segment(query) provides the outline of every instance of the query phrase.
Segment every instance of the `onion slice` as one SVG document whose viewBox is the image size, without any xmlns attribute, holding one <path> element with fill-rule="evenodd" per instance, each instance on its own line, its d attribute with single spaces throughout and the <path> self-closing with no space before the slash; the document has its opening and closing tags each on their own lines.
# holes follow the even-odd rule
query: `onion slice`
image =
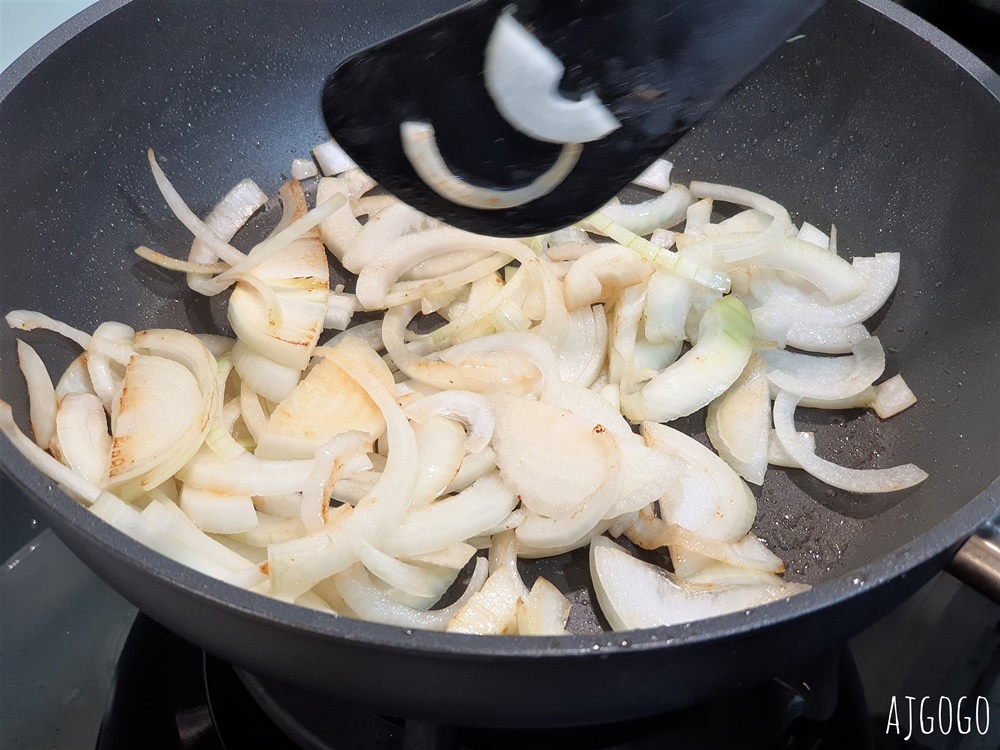
<svg viewBox="0 0 1000 750">
<path fill-rule="evenodd" d="M 508 189 L 492 189 L 470 184 L 453 174 L 444 161 L 437 146 L 433 127 L 429 123 L 406 121 L 400 127 L 404 152 L 419 177 L 434 191 L 453 203 L 478 209 L 497 210 L 515 207 L 532 201 L 551 192 L 565 179 L 575 166 L 582 152 L 582 146 L 574 143 L 564 145 L 556 161 L 543 173 L 526 186 Z"/>
<path fill-rule="evenodd" d="M 486 89 L 499 112 L 512 127 L 536 140 L 554 143 L 584 143 L 601 139 L 622 125 L 592 91 L 576 100 L 568 99 L 559 93 L 559 84 L 565 71 L 563 63 L 523 26 L 514 19 L 511 10 L 501 14 L 495 24 L 486 47 L 483 73 Z"/>
</svg>

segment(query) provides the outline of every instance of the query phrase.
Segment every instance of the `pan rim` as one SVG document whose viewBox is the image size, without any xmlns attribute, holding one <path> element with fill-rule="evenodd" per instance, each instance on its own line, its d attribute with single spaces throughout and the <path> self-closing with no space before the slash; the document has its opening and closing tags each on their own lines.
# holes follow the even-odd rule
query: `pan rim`
<svg viewBox="0 0 1000 750">
<path fill-rule="evenodd" d="M 439 633 L 334 617 L 236 588 L 165 558 L 106 524 L 74 501 L 33 468 L 6 439 L 0 440 L 0 467 L 36 501 L 83 532 L 107 554 L 128 566 L 141 567 L 165 585 L 214 607 L 234 610 L 274 626 L 304 631 L 313 636 L 349 641 L 358 647 L 466 659 L 534 659 L 574 655 L 604 659 L 616 653 L 663 647 L 685 647 L 787 624 L 880 587 L 918 567 L 946 556 L 1000 510 L 1000 478 L 996 479 L 957 512 L 888 555 L 837 578 L 817 584 L 811 591 L 755 609 L 686 624 L 626 632 L 568 636 L 485 638 L 473 635 Z M 945 54 L 1000 102 L 1000 76 L 951 37 L 889 0 L 856 0 L 919 36 Z M 0 104 L 45 59 L 58 50 L 64 43 L 133 0 L 100 0 L 47 35 L 0 73 Z M 151 557 L 155 564 L 139 566 L 137 561 Z"/>
</svg>

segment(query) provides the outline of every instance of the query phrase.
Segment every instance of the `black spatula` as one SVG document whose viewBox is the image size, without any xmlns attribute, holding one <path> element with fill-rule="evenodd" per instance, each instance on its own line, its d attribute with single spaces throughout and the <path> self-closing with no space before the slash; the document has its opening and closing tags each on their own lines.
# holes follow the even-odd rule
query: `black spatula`
<svg viewBox="0 0 1000 750">
<path fill-rule="evenodd" d="M 501 236 L 529 236 L 566 226 L 600 207 L 645 169 L 783 41 L 789 38 L 822 0 L 517 0 L 476 0 L 356 54 L 339 65 L 325 84 L 322 103 L 325 120 L 333 137 L 358 164 L 389 191 L 417 209 L 461 228 Z M 523 79 L 529 89 L 540 80 L 525 56 L 494 35 L 500 20 L 522 40 L 545 49 L 563 64 L 557 94 L 570 113 L 582 111 L 578 100 L 604 106 L 610 133 L 579 146 L 561 143 L 559 123 L 574 122 L 573 131 L 594 109 L 561 121 L 555 109 L 554 133 L 536 131 L 510 113 L 527 104 L 501 98 L 503 115 L 483 73 L 488 43 L 496 52 L 493 78 Z M 422 179 L 404 148 L 400 125 L 417 122 L 432 127 L 441 167 L 457 177 L 443 193 L 466 192 L 469 186 L 505 191 L 530 185 L 552 168 L 562 172 L 544 194 L 514 206 L 524 195 L 474 190 L 470 206 L 454 202 Z M 422 153 L 427 153 L 429 131 L 410 124 L 412 143 L 423 140 Z M 530 121 L 550 111 L 547 105 L 523 113 Z"/>
</svg>

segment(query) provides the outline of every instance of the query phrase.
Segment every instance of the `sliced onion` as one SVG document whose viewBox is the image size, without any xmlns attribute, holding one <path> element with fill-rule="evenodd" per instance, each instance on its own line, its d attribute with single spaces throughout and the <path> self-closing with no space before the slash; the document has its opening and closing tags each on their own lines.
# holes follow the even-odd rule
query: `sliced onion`
<svg viewBox="0 0 1000 750">
<path fill-rule="evenodd" d="M 618 244 L 608 244 L 586 255 L 574 263 L 564 280 L 564 292 L 567 309 L 573 310 L 609 299 L 625 288 L 640 284 L 650 278 L 656 270 L 652 262 L 639 256 Z"/>
<path fill-rule="evenodd" d="M 262 459 L 247 453 L 230 460 L 223 459 L 205 446 L 175 475 L 183 482 L 208 490 L 225 493 L 267 496 L 301 492 L 313 467 L 313 460 L 295 460 L 275 461 Z"/>
<path fill-rule="evenodd" d="M 706 420 L 706 433 L 721 457 L 747 481 L 762 486 L 767 466 L 768 449 L 770 429 L 770 401 L 766 366 L 762 360 L 753 358 L 738 380 L 721 396 L 709 405 Z"/>
<path fill-rule="evenodd" d="M 255 351 L 241 341 L 237 341 L 233 349 L 232 355 L 235 368 L 244 384 L 253 392 L 262 396 L 275 403 L 283 401 L 292 391 L 301 380 L 301 370 L 278 363 Z"/>
<path fill-rule="evenodd" d="M 328 521 L 328 511 L 332 489 L 340 479 L 371 469 L 373 465 L 366 454 L 372 447 L 372 437 L 363 431 L 351 430 L 334 436 L 316 452 L 314 465 L 303 488 L 300 509 L 301 518 L 306 529 L 311 532 L 321 529 Z"/>
<path fill-rule="evenodd" d="M 355 218 L 353 209 L 349 201 L 350 197 L 350 187 L 347 179 L 335 177 L 324 177 L 318 182 L 316 200 L 318 206 L 336 196 L 341 196 L 348 199 L 343 205 L 320 223 L 319 228 L 320 234 L 326 247 L 338 260 L 343 258 L 346 251 L 350 244 L 361 229 L 361 223 Z"/>
<path fill-rule="evenodd" d="M 466 433 L 459 422 L 444 416 L 433 416 L 421 423 L 415 423 L 413 427 L 417 442 L 417 452 L 420 468 L 417 481 L 410 491 L 410 508 L 428 505 L 441 495 L 454 479 L 460 469 L 465 453 Z"/>
<path fill-rule="evenodd" d="M 480 394 L 459 390 L 450 390 L 433 394 L 414 402 L 404 409 L 408 418 L 414 421 L 425 423 L 433 417 L 438 416 L 456 420 L 463 424 L 467 433 L 464 442 L 464 449 L 471 453 L 478 453 L 488 446 L 492 437 L 495 423 L 493 407 L 489 400 Z"/>
<path fill-rule="evenodd" d="M 9 404 L 0 399 L 0 430 L 32 465 L 63 488 L 82 503 L 90 505 L 104 494 L 100 488 L 43 450 L 19 429 L 13 418 L 12 410 Z"/>
<path fill-rule="evenodd" d="M 221 238 L 199 218 L 195 214 L 187 205 L 168 179 L 160 167 L 155 157 L 152 149 L 148 149 L 147 156 L 156 184 L 168 205 L 175 215 L 186 227 L 193 234 L 219 257 L 231 265 L 235 265 L 246 258 L 244 254 L 229 244 Z"/>
<path fill-rule="evenodd" d="M 477 563 L 463 596 L 449 607 L 439 610 L 423 611 L 391 599 L 373 585 L 364 566 L 358 565 L 338 575 L 335 580 L 338 590 L 351 609 L 366 620 L 404 627 L 443 631 L 456 614 L 466 605 L 471 597 L 481 589 L 487 578 L 487 562 L 481 558 Z"/>
<path fill-rule="evenodd" d="M 730 291 L 730 282 L 729 277 L 705 265 L 693 261 L 654 244 L 615 222 L 603 212 L 596 212 L 586 219 L 587 226 L 605 235 L 636 253 L 641 257 L 654 262 L 659 267 L 676 273 L 700 284 L 724 293 Z"/>
<path fill-rule="evenodd" d="M 515 207 L 532 201 L 551 192 L 562 182 L 575 166 L 582 152 L 582 146 L 576 142 L 564 145 L 556 161 L 542 174 L 525 187 L 506 189 L 494 189 L 473 185 L 454 175 L 444 161 L 436 144 L 434 128 L 428 123 L 407 121 L 401 124 L 400 129 L 404 152 L 419 177 L 434 191 L 451 202 L 478 209 L 497 210 Z"/>
<path fill-rule="evenodd" d="M 886 419 L 908 408 L 916 403 L 917 399 L 915 395 L 906 384 L 901 375 L 897 375 L 875 387 L 875 398 L 871 405 L 881 419 Z"/>
<path fill-rule="evenodd" d="M 756 515 L 757 505 L 753 494 L 737 473 L 713 452 L 694 439 L 668 426 L 645 422 L 642 426 L 642 433 L 648 446 L 678 459 L 676 478 L 672 488 L 660 498 L 660 514 L 663 520 L 704 536 L 727 542 L 738 540 L 748 533 Z"/>
<path fill-rule="evenodd" d="M 335 141 L 330 140 L 316 146 L 312 150 L 313 156 L 326 176 L 336 176 L 358 166 Z"/>
<path fill-rule="evenodd" d="M 180 492 L 180 508 L 197 527 L 206 533 L 229 534 L 244 532 L 257 526 L 258 518 L 251 495 L 219 493 L 201 489 L 185 483 Z"/>
<path fill-rule="evenodd" d="M 768 268 L 792 273 L 813 284 L 825 294 L 832 303 L 842 303 L 855 298 L 863 292 L 868 283 L 866 277 L 845 260 L 813 245 L 793 237 L 785 237 L 781 245 L 736 263 L 756 268 Z"/>
<path fill-rule="evenodd" d="M 638 235 L 648 235 L 656 229 L 673 227 L 685 218 L 686 212 L 693 202 L 690 191 L 682 185 L 671 185 L 663 194 L 655 198 L 637 204 L 610 204 L 603 207 L 600 212 L 619 225 Z"/>
<path fill-rule="evenodd" d="M 601 611 L 615 630 L 641 629 L 684 623 L 748 609 L 791 596 L 809 588 L 801 584 L 786 583 L 780 586 L 735 585 L 731 586 L 703 586 L 686 584 L 665 570 L 636 559 L 609 539 L 597 538 L 591 544 L 591 574 Z"/>
<path fill-rule="evenodd" d="M 92 394 L 76 393 L 67 395 L 60 404 L 55 420 L 56 434 L 61 460 L 86 479 L 101 487 L 107 480 L 111 463 L 112 440 L 108 430 L 107 414 L 100 399 Z"/>
<path fill-rule="evenodd" d="M 291 170 L 291 175 L 294 180 L 302 180 L 318 176 L 318 169 L 314 159 L 296 159 L 292 161 Z"/>
<path fill-rule="evenodd" d="M 791 457 L 785 449 L 772 427 L 770 433 L 767 460 L 770 465 L 792 468 L 802 468 L 795 459 Z M 797 439 L 802 442 L 809 451 L 815 452 L 815 436 L 813 432 L 798 432 Z"/>
<path fill-rule="evenodd" d="M 245 179 L 233 187 L 205 217 L 203 224 L 222 241 L 227 243 L 231 241 L 235 235 L 258 210 L 267 203 L 268 198 L 253 180 Z M 220 255 L 206 242 L 196 236 L 189 251 L 188 262 L 203 265 L 215 264 Z M 213 292 L 203 287 L 210 277 L 202 273 L 189 273 L 187 277 L 188 286 L 197 293 L 208 294 Z"/>
<path fill-rule="evenodd" d="M 709 198 L 744 205 L 773 217 L 769 227 L 752 239 L 717 245 L 717 252 L 721 261 L 730 263 L 753 257 L 770 250 L 778 248 L 791 231 L 792 225 L 787 211 L 779 204 L 758 194 L 735 187 L 701 182 L 692 182 L 690 186 L 692 195 L 698 198 Z"/>
<path fill-rule="evenodd" d="M 527 597 L 518 604 L 516 617 L 518 634 L 539 636 L 548 635 L 567 635 L 566 626 L 571 608 L 570 602 L 553 584 L 543 577 L 538 577 L 532 587 Z"/>
<path fill-rule="evenodd" d="M 648 420 L 665 422 L 690 414 L 705 406 L 720 395 L 734 383 L 747 364 L 753 347 L 753 326 L 748 309 L 734 297 L 726 296 L 714 303 L 704 315 L 700 324 L 697 343 L 676 362 L 645 384 L 639 392 L 622 396 L 622 412 L 633 422 Z"/>
<path fill-rule="evenodd" d="M 48 448 L 56 429 L 56 421 L 57 403 L 55 390 L 44 363 L 33 348 L 22 341 L 17 340 L 17 352 L 19 365 L 26 382 L 28 391 L 30 424 L 37 444 L 44 449 Z"/>
<path fill-rule="evenodd" d="M 855 493 L 875 493 L 895 491 L 911 487 L 925 480 L 928 475 L 912 463 L 884 469 L 859 470 L 837 465 L 819 457 L 800 439 L 794 425 L 794 412 L 799 400 L 797 395 L 781 391 L 774 402 L 774 421 L 776 434 L 788 454 L 810 474 L 829 485 Z"/>
<path fill-rule="evenodd" d="M 673 167 L 672 163 L 663 158 L 658 158 L 641 174 L 633 182 L 633 184 L 643 187 L 661 192 L 665 192 L 671 187 L 670 178 Z"/>
<path fill-rule="evenodd" d="M 526 398 L 504 394 L 496 398 L 496 424 L 493 442 L 497 464 L 504 479 L 519 497 L 526 507 L 539 514 L 552 517 L 567 517 L 573 514 L 587 498 L 599 490 L 605 476 L 605 465 L 609 458 L 603 435 L 607 430 L 603 425 L 567 410 Z"/>
<path fill-rule="evenodd" d="M 484 476 L 462 492 L 429 505 L 409 509 L 401 523 L 384 541 L 383 548 L 386 552 L 397 557 L 418 555 L 440 550 L 483 533 L 493 528 L 509 515 L 518 503 L 516 495 L 501 479 L 498 473 L 492 472 Z"/>
<path fill-rule="evenodd" d="M 313 457 L 320 448 L 336 435 L 353 430 L 363 431 L 373 442 L 386 428 L 381 411 L 364 390 L 334 361 L 325 357 L 319 361 L 306 376 L 272 412 L 265 426 L 258 434 L 256 455 L 261 458 L 274 459 L 304 459 Z M 379 360 L 379 367 L 371 367 L 386 389 L 392 386 L 392 378 Z"/>
<path fill-rule="evenodd" d="M 384 262 L 366 265 L 359 274 L 356 293 L 361 304 L 367 309 L 382 309 L 388 305 L 387 297 L 391 286 L 407 270 L 430 259 L 459 250 L 483 250 L 511 257 L 527 258 L 526 248 L 515 240 L 481 236 L 451 228 L 444 228 L 398 238 L 386 249 Z"/>
<path fill-rule="evenodd" d="M 852 397 L 868 389 L 885 369 L 885 353 L 878 338 L 873 337 L 863 341 L 854 347 L 854 354 L 842 357 L 819 357 L 780 350 L 769 350 L 761 352 L 768 369 L 767 376 L 772 386 L 800 396 L 822 399 L 844 399 Z"/>
<path fill-rule="evenodd" d="M 566 98 L 558 90 L 565 68 L 563 63 L 513 17 L 512 11 L 505 11 L 497 19 L 486 47 L 483 74 L 486 89 L 501 115 L 514 128 L 536 140 L 554 143 L 584 143 L 601 139 L 620 127 L 620 123 L 592 91 L 575 100 Z"/>
<path fill-rule="evenodd" d="M 111 457 L 110 484 L 125 491 L 124 485 L 136 483 L 144 489 L 155 487 L 172 476 L 194 456 L 210 430 L 218 410 L 217 372 L 216 361 L 200 341 L 189 334 L 173 330 L 149 330 L 135 335 L 136 351 L 150 353 L 134 357 L 127 369 L 121 395 L 112 414 L 114 440 Z"/>
<path fill-rule="evenodd" d="M 490 575 L 479 591 L 475 593 L 455 615 L 446 627 L 446 632 L 470 633 L 485 635 L 513 634 L 516 630 L 517 605 L 523 590 L 523 584 L 515 571 L 507 565 L 503 565 Z"/>
<path fill-rule="evenodd" d="M 28 331 L 34 330 L 39 328 L 55 332 L 73 341 L 85 349 L 90 345 L 91 336 L 66 324 L 34 311 L 20 310 L 15 310 L 10 312 L 5 316 L 5 320 L 10 328 Z"/>
<path fill-rule="evenodd" d="M 850 352 L 860 343 L 871 337 L 864 325 L 856 324 L 840 327 L 812 326 L 793 324 L 788 330 L 784 338 L 785 344 L 802 350 L 821 353 L 837 354 Z"/>
</svg>

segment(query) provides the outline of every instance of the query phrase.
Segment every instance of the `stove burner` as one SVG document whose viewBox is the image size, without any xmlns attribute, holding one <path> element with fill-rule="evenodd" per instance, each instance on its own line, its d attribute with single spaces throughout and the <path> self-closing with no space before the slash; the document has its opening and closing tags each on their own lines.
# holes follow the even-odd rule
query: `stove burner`
<svg viewBox="0 0 1000 750">
<path fill-rule="evenodd" d="M 123 649 L 96 750 L 143 747 L 152 750 L 240 750 L 265 746 L 273 750 L 363 750 L 497 750 L 510 747 L 529 750 L 565 747 L 581 750 L 728 750 L 832 750 L 873 748 L 864 695 L 853 659 L 846 648 L 807 666 L 802 675 L 776 679 L 693 708 L 664 715 L 600 726 L 546 729 L 507 729 L 456 727 L 386 717 L 246 673 L 200 651 L 144 616 L 138 615 Z"/>
</svg>

